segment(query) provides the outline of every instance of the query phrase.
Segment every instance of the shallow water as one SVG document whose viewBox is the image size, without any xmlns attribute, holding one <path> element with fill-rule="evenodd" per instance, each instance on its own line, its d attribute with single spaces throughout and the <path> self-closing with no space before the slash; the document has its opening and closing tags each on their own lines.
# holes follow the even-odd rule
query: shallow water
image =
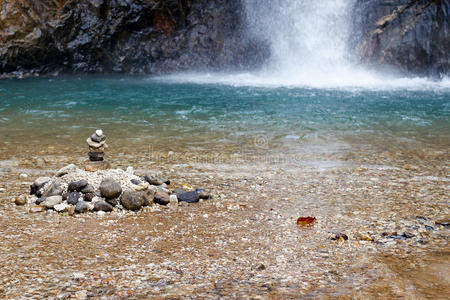
<svg viewBox="0 0 450 300">
<path fill-rule="evenodd" d="M 356 87 L 327 88 L 321 89 L 312 87 L 231 85 L 225 80 L 219 81 L 196 80 L 179 75 L 161 78 L 117 77 L 83 77 L 49 78 L 0 81 L 0 135 L 4 144 L 26 143 L 34 144 L 83 143 L 85 137 L 95 128 L 102 128 L 111 139 L 129 144 L 150 144 L 157 147 L 168 148 L 172 147 L 208 149 L 212 146 L 220 148 L 224 145 L 250 145 L 259 148 L 284 148 L 296 151 L 315 151 L 317 144 L 320 149 L 345 147 L 349 142 L 366 144 L 383 143 L 409 144 L 418 143 L 448 145 L 450 140 L 450 89 L 442 85 L 413 90 L 406 88 L 383 88 L 375 89 Z"/>
</svg>

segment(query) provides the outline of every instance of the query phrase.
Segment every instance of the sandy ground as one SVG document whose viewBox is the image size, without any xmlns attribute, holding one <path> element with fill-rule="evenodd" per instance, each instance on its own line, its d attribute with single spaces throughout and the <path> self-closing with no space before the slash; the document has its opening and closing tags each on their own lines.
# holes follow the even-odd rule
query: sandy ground
<svg viewBox="0 0 450 300">
<path fill-rule="evenodd" d="M 28 186 L 37 176 L 50 175 L 68 163 L 84 164 L 85 151 L 69 144 L 60 147 L 25 145 L 19 149 L 4 144 L 0 150 L 0 280 L 0 298 L 11 299 L 51 298 L 66 299 L 102 298 L 106 299 L 177 298 L 331 299 L 447 299 L 450 294 L 450 266 L 449 227 L 444 225 L 450 218 L 449 153 L 446 148 L 390 149 L 370 148 L 331 152 L 274 155 L 271 150 L 255 151 L 246 155 L 225 150 L 219 155 L 208 151 L 188 152 L 146 152 L 143 148 L 112 145 L 108 158 L 113 167 L 157 170 L 172 180 L 171 189 L 185 184 L 212 189 L 214 199 L 173 208 L 160 207 L 125 213 L 113 212 L 102 217 L 94 213 L 72 216 L 60 215 L 51 211 L 31 214 L 26 206 L 15 206 L 14 197 L 28 192 Z M 314 216 L 318 220 L 310 226 L 298 226 L 295 221 L 301 216 Z M 349 239 L 332 240 L 336 234 L 345 234 Z"/>
</svg>

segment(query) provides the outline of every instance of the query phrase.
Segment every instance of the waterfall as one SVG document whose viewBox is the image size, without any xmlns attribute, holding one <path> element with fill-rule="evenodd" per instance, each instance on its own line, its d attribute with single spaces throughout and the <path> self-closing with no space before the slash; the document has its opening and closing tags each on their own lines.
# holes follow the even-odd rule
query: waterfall
<svg viewBox="0 0 450 300">
<path fill-rule="evenodd" d="M 440 82 L 434 82 L 424 78 L 399 78 L 392 74 L 379 74 L 360 65 L 356 57 L 357 49 L 351 48 L 352 30 L 352 10 L 356 0 L 243 0 L 245 11 L 247 35 L 257 40 L 265 42 L 269 45 L 271 56 L 261 70 L 237 73 L 187 73 L 173 75 L 165 78 L 176 82 L 217 83 L 221 84 L 271 87 L 286 86 L 324 88 L 351 88 L 388 89 L 397 88 L 420 89 L 448 88 L 450 84 L 450 79 L 445 79 Z"/>
<path fill-rule="evenodd" d="M 347 68 L 350 63 L 350 52 L 347 46 L 350 35 L 350 10 L 354 0 L 322 0 L 318 1 L 306 0 L 245 0 L 248 30 L 250 34 L 269 43 L 272 55 L 268 67 L 272 72 L 276 71 L 280 75 L 308 78 L 320 76 L 343 68 Z"/>
</svg>

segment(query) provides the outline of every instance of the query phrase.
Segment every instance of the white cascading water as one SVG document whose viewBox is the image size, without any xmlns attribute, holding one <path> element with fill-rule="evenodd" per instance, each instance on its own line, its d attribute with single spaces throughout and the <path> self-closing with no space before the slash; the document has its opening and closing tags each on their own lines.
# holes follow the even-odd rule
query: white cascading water
<svg viewBox="0 0 450 300">
<path fill-rule="evenodd" d="M 349 43 L 351 36 L 351 10 L 355 0 L 244 0 L 246 12 L 248 34 L 254 37 L 265 41 L 270 45 L 271 57 L 263 69 L 255 72 L 232 74 L 202 74 L 194 73 L 173 75 L 168 78 L 175 81 L 202 83 L 218 83 L 234 85 L 265 86 L 292 86 L 326 88 L 347 88 L 358 87 L 379 89 L 394 88 L 423 89 L 446 88 L 450 87 L 450 82 L 447 78 L 439 82 L 430 81 L 425 78 L 400 78 L 384 74 L 380 75 L 366 69 L 357 63 L 354 57 L 355 49 L 349 49 Z"/>
<path fill-rule="evenodd" d="M 349 39 L 350 25 L 348 16 L 353 0 L 322 0 L 318 1 L 304 0 L 246 0 L 246 8 L 248 29 L 252 35 L 260 39 L 268 41 L 270 45 L 272 56 L 268 66 L 268 71 L 275 72 L 286 80 L 299 83 L 322 79 L 325 73 L 340 71 L 349 65 L 347 43 Z"/>
</svg>

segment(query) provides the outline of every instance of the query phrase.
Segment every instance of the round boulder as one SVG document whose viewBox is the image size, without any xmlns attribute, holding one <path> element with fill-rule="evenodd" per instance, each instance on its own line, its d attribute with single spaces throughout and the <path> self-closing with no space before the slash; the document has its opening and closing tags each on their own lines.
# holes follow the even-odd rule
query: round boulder
<svg viewBox="0 0 450 300">
<path fill-rule="evenodd" d="M 103 179 L 100 185 L 100 191 L 102 196 L 106 198 L 110 198 L 110 199 L 119 197 L 122 192 L 121 184 L 117 182 L 114 178 L 108 177 Z"/>
<path fill-rule="evenodd" d="M 142 193 L 137 191 L 127 190 L 122 195 L 120 201 L 123 207 L 129 210 L 137 211 L 137 210 L 141 209 L 143 205 L 145 200 Z"/>
<path fill-rule="evenodd" d="M 154 197 L 154 203 L 162 205 L 166 205 L 170 203 L 170 197 L 168 193 L 163 191 L 157 191 Z"/>
</svg>

